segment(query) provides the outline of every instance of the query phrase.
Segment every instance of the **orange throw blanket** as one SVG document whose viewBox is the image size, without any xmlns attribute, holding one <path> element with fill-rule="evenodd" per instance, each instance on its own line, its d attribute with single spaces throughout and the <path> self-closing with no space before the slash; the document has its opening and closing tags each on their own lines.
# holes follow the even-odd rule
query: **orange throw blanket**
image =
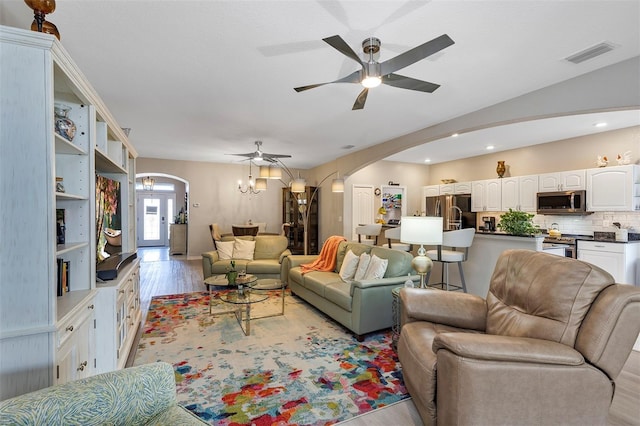
<svg viewBox="0 0 640 426">
<path fill-rule="evenodd" d="M 333 271 L 335 268 L 337 260 L 337 252 L 339 243 L 347 240 L 342 236 L 330 236 L 325 242 L 317 259 L 312 264 L 301 264 L 302 274 L 312 271 Z"/>
</svg>

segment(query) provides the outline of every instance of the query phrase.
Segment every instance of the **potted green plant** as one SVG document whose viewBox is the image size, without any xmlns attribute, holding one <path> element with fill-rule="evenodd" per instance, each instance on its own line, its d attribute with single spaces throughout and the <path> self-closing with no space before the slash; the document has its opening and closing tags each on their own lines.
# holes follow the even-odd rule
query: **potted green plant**
<svg viewBox="0 0 640 426">
<path fill-rule="evenodd" d="M 541 233 L 540 227 L 532 222 L 534 214 L 512 209 L 510 208 L 508 212 L 500 215 L 500 221 L 497 227 L 508 234 L 518 236 L 529 236 Z"/>
<path fill-rule="evenodd" d="M 231 267 L 227 268 L 226 278 L 228 282 L 228 284 L 233 285 L 235 285 L 238 274 L 238 273 L 235 268 L 235 262 L 236 261 L 232 260 L 230 262 L 230 266 Z"/>
</svg>

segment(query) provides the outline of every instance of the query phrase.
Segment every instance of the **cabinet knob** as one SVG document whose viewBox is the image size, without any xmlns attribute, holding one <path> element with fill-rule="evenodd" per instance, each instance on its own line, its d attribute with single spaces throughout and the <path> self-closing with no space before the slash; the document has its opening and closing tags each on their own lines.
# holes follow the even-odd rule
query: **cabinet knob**
<svg viewBox="0 0 640 426">
<path fill-rule="evenodd" d="M 77 369 L 77 371 L 83 371 L 87 365 L 88 364 L 87 361 L 83 361 Z"/>
<path fill-rule="evenodd" d="M 119 293 L 121 294 L 124 294 L 125 291 L 121 289 L 120 291 L 119 289 Z"/>
<path fill-rule="evenodd" d="M 94 304 L 92 304 L 87 307 L 87 308 L 92 310 L 93 308 L 94 310 Z"/>
<path fill-rule="evenodd" d="M 66 329 L 66 331 L 72 332 L 74 330 L 74 326 L 73 325 L 69 325 Z"/>
</svg>

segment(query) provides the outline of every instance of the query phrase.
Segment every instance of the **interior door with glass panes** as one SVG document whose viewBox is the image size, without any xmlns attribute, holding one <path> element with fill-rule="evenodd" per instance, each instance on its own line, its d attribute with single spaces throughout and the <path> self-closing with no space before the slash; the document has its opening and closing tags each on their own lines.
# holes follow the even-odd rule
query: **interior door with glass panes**
<svg viewBox="0 0 640 426">
<path fill-rule="evenodd" d="M 138 231 L 137 240 L 138 247 L 161 246 L 168 246 L 170 237 L 169 232 L 169 224 L 174 223 L 175 211 L 175 193 L 167 193 L 139 192 L 137 199 L 138 210 L 137 213 L 137 227 Z"/>
</svg>

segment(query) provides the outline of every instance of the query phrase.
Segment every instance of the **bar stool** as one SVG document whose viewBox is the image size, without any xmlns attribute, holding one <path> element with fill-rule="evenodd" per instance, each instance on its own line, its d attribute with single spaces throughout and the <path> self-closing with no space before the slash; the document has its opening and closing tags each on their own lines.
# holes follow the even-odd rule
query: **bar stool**
<svg viewBox="0 0 640 426">
<path fill-rule="evenodd" d="M 387 240 L 387 243 L 382 245 L 382 247 L 387 247 L 391 249 L 399 250 L 408 252 L 411 251 L 411 244 L 404 243 L 400 242 L 391 242 L 392 239 L 396 240 L 400 240 L 401 234 L 401 229 L 399 225 L 398 227 L 390 228 L 385 230 L 384 235 Z"/>
<path fill-rule="evenodd" d="M 468 257 L 468 249 L 472 244 L 475 233 L 475 228 L 466 228 L 464 229 L 444 232 L 442 245 L 435 250 L 428 250 L 427 255 L 431 260 L 441 262 L 442 266 L 441 282 L 431 285 L 431 287 L 439 285 L 442 287 L 446 286 L 446 290 L 449 291 L 451 286 L 455 288 L 452 290 L 462 290 L 467 294 L 467 290 L 462 267 L 462 262 L 466 261 Z M 461 286 L 452 285 L 449 283 L 448 270 L 448 264 L 457 262 L 461 280 Z M 442 246 L 451 248 L 443 251 Z M 426 282 L 428 283 L 430 271 L 426 278 Z"/>
<path fill-rule="evenodd" d="M 358 242 L 364 244 L 373 245 L 377 245 L 378 236 L 381 232 L 382 224 L 379 223 L 375 224 L 361 225 L 356 228 L 356 232 L 358 236 Z M 368 238 L 373 237 L 375 238 Z M 364 238 L 361 237 L 364 236 Z"/>
</svg>

